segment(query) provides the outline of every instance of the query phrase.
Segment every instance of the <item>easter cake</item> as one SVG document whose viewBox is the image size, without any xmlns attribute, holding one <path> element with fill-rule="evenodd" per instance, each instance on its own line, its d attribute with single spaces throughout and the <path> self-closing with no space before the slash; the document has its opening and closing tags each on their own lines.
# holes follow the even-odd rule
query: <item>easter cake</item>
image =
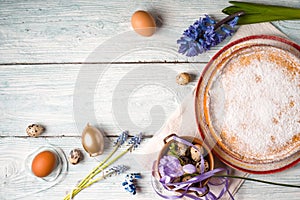
<svg viewBox="0 0 300 200">
<path fill-rule="evenodd" d="M 255 45 L 249 48 L 243 48 L 231 55 L 230 59 L 225 59 L 216 66 L 216 70 L 211 75 L 204 93 L 204 116 L 210 131 L 217 143 L 217 145 L 230 155 L 244 162 L 255 163 L 265 163 L 272 162 L 291 155 L 300 150 L 300 66 L 299 57 L 289 52 L 276 47 L 264 45 Z"/>
</svg>

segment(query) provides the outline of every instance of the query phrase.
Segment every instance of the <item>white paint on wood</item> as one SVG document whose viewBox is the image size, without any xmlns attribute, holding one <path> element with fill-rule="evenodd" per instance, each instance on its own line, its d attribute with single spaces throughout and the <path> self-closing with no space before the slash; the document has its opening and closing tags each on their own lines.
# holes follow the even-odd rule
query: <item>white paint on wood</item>
<svg viewBox="0 0 300 200">
<path fill-rule="evenodd" d="M 174 33 L 167 44 L 177 49 L 176 41 L 184 30 L 197 19 L 205 14 L 210 14 L 218 20 L 226 16 L 220 12 L 222 9 L 229 5 L 226 0 L 200 2 L 196 0 L 190 1 L 176 1 L 172 2 L 155 0 L 150 2 L 130 1 L 74 1 L 70 2 L 60 1 L 46 1 L 9 1 L 1 2 L 0 11 L 0 63 L 29 62 L 83 62 L 92 52 L 96 48 L 103 43 L 107 41 L 111 44 L 110 48 L 105 51 L 109 54 L 98 58 L 98 62 L 110 61 L 109 52 L 117 52 L 120 46 L 129 48 L 132 47 L 131 38 L 122 38 L 122 42 L 111 40 L 115 37 L 121 37 L 123 33 L 131 30 L 130 23 L 130 19 L 133 12 L 139 9 L 144 9 L 149 11 L 162 20 L 162 26 L 153 37 L 147 39 L 135 34 L 135 38 L 141 38 L 146 41 L 155 41 L 157 37 L 161 37 L 166 34 L 167 30 Z M 137 57 L 131 57 L 130 61 L 157 61 L 162 60 L 173 61 L 188 60 L 184 57 L 177 58 L 173 56 L 161 58 L 154 57 L 150 54 L 142 54 Z M 210 51 L 207 56 L 200 56 L 190 60 L 205 61 L 226 43 L 224 43 Z M 299 0 L 282 1 L 271 2 L 275 4 L 299 7 Z M 295 34 L 299 32 L 296 27 L 291 27 Z M 266 0 L 261 0 L 256 2 L 271 3 Z M 286 23 L 282 22 L 278 27 L 284 27 Z M 290 33 L 290 29 L 283 29 L 289 31 Z M 142 48 L 145 45 L 141 43 Z"/>
<path fill-rule="evenodd" d="M 176 41 L 184 30 L 197 19 L 206 13 L 218 19 L 223 18 L 222 9 L 229 5 L 227 0 L 217 1 L 177 1 L 173 2 L 156 0 L 152 1 L 91 1 L 87 0 L 61 1 L 0 1 L 0 151 L 0 200 L 13 199 L 21 194 L 35 192 L 37 182 L 24 178 L 28 175 L 24 171 L 24 159 L 32 150 L 50 143 L 59 146 L 67 155 L 72 148 L 81 147 L 80 136 L 81 130 L 87 121 L 88 116 L 77 125 L 74 120 L 73 95 L 79 73 L 82 66 L 80 63 L 97 62 L 93 66 L 101 71 L 101 75 L 93 87 L 94 91 L 80 91 L 84 94 L 92 93 L 94 97 L 85 103 L 95 105 L 96 119 L 92 123 L 105 131 L 106 135 L 111 136 L 117 135 L 121 129 L 131 128 L 134 135 L 138 128 L 146 130 L 146 135 L 151 136 L 163 120 L 180 102 L 181 97 L 192 90 L 204 66 L 213 55 L 229 41 L 225 41 L 207 53 L 195 58 L 187 58 L 178 54 Z M 143 169 L 133 155 L 129 155 L 117 163 L 131 166 L 130 172 L 141 172 L 143 177 L 138 183 L 139 191 L 137 195 L 133 196 L 125 192 L 120 185 L 123 180 L 122 176 L 109 178 L 87 189 L 78 195 L 76 199 L 92 200 L 97 199 L 160 199 L 151 188 L 150 179 L 151 172 Z M 77 181 L 85 175 L 97 164 L 96 160 L 87 156 L 81 164 L 69 167 L 68 173 L 63 181 L 47 190 L 20 199 L 60 199 L 76 185 Z M 277 187 L 246 181 L 236 195 L 236 199 L 299 199 L 299 189 Z M 149 10 L 157 19 L 161 19 L 162 25 L 152 38 L 143 38 L 132 32 L 130 25 L 130 16 L 138 9 Z M 297 166 L 284 172 L 272 175 L 252 175 L 251 177 L 299 185 L 299 164 Z M 300 43 L 299 21 L 282 21 L 273 23 L 294 41 Z M 40 123 L 46 126 L 47 130 L 41 138 L 15 137 L 16 136 L 26 136 L 25 129 L 31 123 Z M 187 86 L 176 86 L 174 74 L 187 71 L 195 75 L 193 82 Z M 128 115 L 135 126 L 126 127 L 126 110 L 120 109 L 121 118 L 115 117 L 112 113 L 120 111 L 112 109 L 114 100 L 116 103 L 124 101 L 124 107 L 128 108 Z M 273 2 L 266 0 L 259 0 L 255 2 L 299 7 L 299 0 L 284 0 Z M 82 85 L 89 85 L 93 82 L 88 74 L 83 74 Z M 107 141 L 105 156 L 112 148 L 110 137 Z M 199 62 L 194 64 L 173 63 L 187 61 Z M 29 63 L 29 65 L 17 65 L 13 63 Z M 160 119 L 151 125 L 154 117 Z M 158 109 L 156 110 L 151 115 L 151 109 Z M 73 137 L 60 137 L 64 135 Z"/>
<path fill-rule="evenodd" d="M 87 122 L 89 122 L 104 130 L 107 134 L 114 135 L 118 134 L 122 130 L 130 130 L 134 132 L 145 131 L 152 134 L 161 127 L 166 118 L 171 114 L 180 103 L 183 98 L 191 91 L 196 83 L 204 64 L 172 64 L 159 63 L 155 64 L 144 64 L 140 65 L 132 64 L 106 64 L 84 65 L 29 65 L 23 66 L 17 65 L 1 66 L 0 81 L 0 134 L 3 136 L 26 136 L 25 130 L 28 125 L 32 123 L 40 123 L 46 127 L 46 131 L 43 136 L 80 135 Z M 177 85 L 175 81 L 177 74 L 184 71 L 189 72 L 193 77 L 193 81 L 189 84 L 185 86 Z M 73 106 L 73 100 L 86 99 L 86 104 Z M 84 88 L 74 98 L 74 91 L 76 84 Z M 78 121 L 74 121 L 74 115 L 78 115 L 79 111 L 83 117 Z M 97 71 L 97 76 L 93 80 L 95 68 Z M 91 113 L 97 117 L 95 119 L 86 113 Z M 80 70 L 88 69 L 88 73 L 81 72 Z M 90 105 L 94 105 L 94 109 L 90 110 Z M 126 115 L 130 118 L 118 118 Z M 93 84 L 94 89 L 91 87 L 84 87 Z M 79 73 L 82 75 L 78 79 Z"/>
<path fill-rule="evenodd" d="M 23 196 L 23 193 L 29 195 L 20 199 L 42 199 L 47 198 L 56 199 L 60 199 L 75 186 L 78 181 L 86 175 L 102 160 L 112 151 L 114 138 L 106 138 L 105 153 L 95 158 L 91 158 L 84 151 L 81 145 L 80 137 L 65 137 L 43 138 L 19 138 L 7 137 L 0 140 L 0 148 L 1 152 L 0 159 L 1 164 L 0 195 L 0 199 L 13 199 L 17 197 Z M 84 154 L 84 160 L 76 165 L 69 165 L 67 174 L 63 180 L 49 189 L 38 193 L 29 194 L 38 189 L 51 184 L 45 182 L 34 178 L 24 169 L 24 161 L 27 155 L 38 148 L 49 145 L 50 144 L 59 147 L 67 156 L 73 148 L 80 148 Z M 109 198 L 115 200 L 120 199 L 160 199 L 155 193 L 151 186 L 151 172 L 142 167 L 138 159 L 139 156 L 133 152 L 132 154 L 128 153 L 115 164 L 123 164 L 130 167 L 129 172 L 138 172 L 142 174 L 143 178 L 138 181 L 138 193 L 135 197 L 123 190 L 121 184 L 124 179 L 125 174 L 109 178 L 105 180 L 95 184 L 91 187 L 81 192 L 75 199 L 105 199 Z M 264 197 L 264 199 L 270 199 L 274 198 L 279 199 L 298 199 L 300 194 L 298 188 L 283 188 L 246 181 L 239 191 L 236 195 L 236 199 L 253 199 Z M 253 175 L 249 177 L 266 180 L 292 184 L 299 184 L 297 179 L 300 175 L 299 165 L 284 172 L 271 175 Z M 141 145 L 146 144 L 148 139 L 144 139 Z M 124 146 L 121 150 L 125 150 Z"/>
</svg>

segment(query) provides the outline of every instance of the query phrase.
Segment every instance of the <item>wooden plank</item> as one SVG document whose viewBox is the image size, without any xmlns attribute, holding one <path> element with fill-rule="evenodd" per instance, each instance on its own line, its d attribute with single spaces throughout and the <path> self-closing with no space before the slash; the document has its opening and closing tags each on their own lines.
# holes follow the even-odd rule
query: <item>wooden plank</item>
<svg viewBox="0 0 300 200">
<path fill-rule="evenodd" d="M 300 44 L 300 21 L 298 20 L 288 20 L 286 21 L 282 21 L 274 22 L 273 24 L 280 30 L 287 35 L 290 39 L 299 44 Z M 298 6 L 300 3 L 300 1 L 298 1 Z"/>
<path fill-rule="evenodd" d="M 90 1 L 80 1 L 76 0 L 71 2 L 51 1 L 30 1 L 22 2 L 16 1 L 2 1 L 0 8 L 0 63 L 54 63 L 77 62 L 84 62 L 97 48 L 102 50 L 102 55 L 94 58 L 94 61 L 101 62 L 110 62 L 117 58 L 120 61 L 133 61 L 137 62 L 152 61 L 190 61 L 207 62 L 227 41 L 214 48 L 206 54 L 192 58 L 187 58 L 178 54 L 176 41 L 184 30 L 197 19 L 207 13 L 219 20 L 225 16 L 221 12 L 222 9 L 229 5 L 227 0 L 217 1 L 211 1 L 208 3 L 202 3 L 196 0 L 188 1 L 176 1 L 171 3 L 167 1 L 161 1 L 157 0 L 149 2 L 124 1 L 120 0 L 112 1 L 102 1 L 98 2 Z M 148 10 L 161 19 L 162 25 L 154 36 L 149 38 L 141 37 L 132 32 L 130 22 L 131 15 L 138 9 L 143 9 Z M 293 39 L 299 39 L 299 22 L 287 29 L 283 28 L 290 23 L 281 22 L 278 26 L 289 33 L 293 35 Z M 287 1 L 282 0 L 271 3 L 279 5 L 299 6 L 299 0 L 290 0 L 287 4 Z M 148 49 L 157 48 L 161 51 L 154 53 Z M 258 2 L 269 3 L 267 0 L 258 1 Z M 123 56 L 131 54 L 132 56 Z"/>
<path fill-rule="evenodd" d="M 171 2 L 154 0 L 150 2 L 120 1 L 90 1 L 86 0 L 64 1 L 0 1 L 0 71 L 0 150 L 0 199 L 13 199 L 23 192 L 34 192 L 38 187 L 29 179 L 22 180 L 27 174 L 23 173 L 24 159 L 33 149 L 49 144 L 54 144 L 62 148 L 66 155 L 72 148 L 81 147 L 80 134 L 84 125 L 88 121 L 105 131 L 107 136 L 116 135 L 123 129 L 129 129 L 132 134 L 142 130 L 150 137 L 153 133 L 179 104 L 183 96 L 192 90 L 203 67 L 213 54 L 227 42 L 213 49 L 208 53 L 195 58 L 189 59 L 177 53 L 176 41 L 184 29 L 202 14 L 207 13 L 219 19 L 225 16 L 219 11 L 229 4 L 225 0 L 202 3 L 196 0 Z M 140 192 L 134 197 L 123 191 L 120 185 L 124 177 L 112 177 L 90 188 L 79 195 L 77 199 L 159 199 L 151 187 L 150 171 L 143 169 L 131 154 L 119 162 L 131 166 L 130 172 L 141 172 L 144 177 L 139 183 Z M 70 166 L 66 178 L 60 183 L 48 190 L 27 196 L 21 199 L 60 199 L 92 168 L 97 164 L 97 160 L 87 157 L 80 165 Z M 283 188 L 246 182 L 237 194 L 235 199 L 299 199 L 299 189 Z M 130 16 L 137 9 L 149 10 L 156 16 L 160 15 L 163 25 L 152 38 L 143 38 L 130 31 Z M 300 164 L 294 168 L 278 174 L 252 177 L 299 185 L 298 181 Z M 273 23 L 299 44 L 299 21 L 286 21 Z M 48 130 L 39 138 L 27 138 L 25 132 L 26 126 L 31 123 L 42 123 Z M 173 82 L 176 74 L 183 71 L 194 73 L 194 80 L 189 86 L 179 87 Z M 92 97 L 73 106 L 74 102 L 73 97 L 75 87 L 80 89 L 77 94 Z M 299 7 L 299 0 L 281 1 L 271 2 L 274 4 Z M 78 62 L 96 62 L 101 64 L 83 66 L 90 72 L 83 70 Z M 108 137 L 105 156 L 112 148 L 111 141 L 112 137 Z M 188 62 L 202 62 L 191 64 L 187 63 L 177 64 L 172 62 Z M 256 1 L 270 4 L 269 0 Z M 77 80 L 78 74 L 82 74 L 80 81 Z M 15 65 L 15 63 L 22 63 L 30 65 Z M 79 112 L 83 117 L 76 118 Z M 112 62 L 125 64 L 108 64 Z M 90 115 L 94 110 L 95 116 Z M 66 65 L 58 63 L 71 63 Z M 65 135 L 71 137 L 59 137 Z"/>
<path fill-rule="evenodd" d="M 89 157 L 87 153 L 85 153 L 81 145 L 81 141 L 79 137 L 43 138 L 36 139 L 34 138 L 19 138 L 8 137 L 4 138 L 0 138 L 0 147 L 1 151 L 0 160 L 1 165 L 0 170 L 1 176 L 0 183 L 1 187 L 0 192 L 0 199 L 12 199 L 16 198 L 29 199 L 38 199 L 47 197 L 53 199 L 61 199 L 65 196 L 66 192 L 72 190 L 78 181 L 84 177 L 103 159 L 110 153 L 113 147 L 113 143 L 111 139 L 107 139 L 104 154 L 95 158 Z M 68 165 L 68 171 L 63 176 L 60 183 L 55 185 L 55 182 L 47 182 L 31 176 L 30 171 L 26 169 L 25 165 L 26 157 L 39 148 L 48 146 L 50 145 L 55 145 L 55 147 L 60 148 L 67 156 L 72 148 L 80 148 L 84 155 L 84 160 L 77 165 Z M 121 183 L 124 181 L 125 175 L 123 174 L 119 176 L 109 178 L 97 184 L 78 195 L 78 199 L 94 199 L 98 196 L 109 196 L 113 199 L 119 199 L 121 195 L 126 199 L 131 199 L 132 196 L 123 189 Z M 127 172 L 137 172 L 142 173 L 144 179 L 140 182 L 139 180 L 139 187 L 141 191 L 139 197 L 145 197 L 149 199 L 155 195 L 150 187 L 150 172 L 140 167 L 133 154 L 128 153 L 114 165 L 123 164 L 130 168 Z M 123 147 L 118 153 L 123 151 L 126 147 Z M 37 192 L 42 189 L 46 189 L 48 190 L 43 190 L 38 193 Z M 108 192 L 110 191 L 115 191 L 112 193 Z M 28 196 L 24 197 L 25 193 Z"/>
<path fill-rule="evenodd" d="M 264 184 L 248 181 L 246 181 L 235 196 L 237 200 L 238 199 L 263 199 L 267 200 L 278 199 L 290 199 L 297 200 L 300 196 L 300 192 L 299 188 L 290 188 Z M 253 178 L 270 181 L 274 182 L 283 183 L 294 185 L 299 185 L 299 180 L 297 180 L 297 176 L 298 178 L 300 174 L 299 168 L 300 170 L 300 164 L 295 166 L 295 167 L 279 173 L 266 175 L 252 175 L 249 177 Z"/>
<path fill-rule="evenodd" d="M 37 148 L 46 146 L 50 144 L 60 148 L 67 155 L 74 148 L 79 148 L 82 150 L 81 142 L 79 137 L 75 137 L 35 138 L 24 138 L 2 137 L 0 140 L 0 149 L 2 153 L 0 155 L 0 161 L 1 165 L 0 170 L 1 175 L 0 183 L 1 187 L 0 192 L 0 199 L 12 199 L 15 197 L 19 197 L 23 194 L 34 193 L 22 198 L 28 200 L 49 198 L 54 199 L 60 199 L 75 186 L 78 181 L 86 175 L 90 170 L 96 166 L 98 162 L 108 155 L 112 149 L 112 141 L 116 138 L 111 138 L 107 139 L 105 150 L 104 154 L 96 158 L 91 158 L 83 151 L 85 157 L 83 161 L 77 165 L 69 165 L 68 172 L 63 180 L 49 189 L 35 194 L 37 189 L 46 184 L 45 182 L 33 179 L 25 170 L 24 165 L 24 159 Z M 81 192 L 76 199 L 87 199 L 91 200 L 96 199 L 106 199 L 108 198 L 116 200 L 121 198 L 124 199 L 159 199 L 152 188 L 151 183 L 151 172 L 140 164 L 138 156 L 134 153 L 123 156 L 116 164 L 123 164 L 131 168 L 127 172 L 140 172 L 143 178 L 137 182 L 139 190 L 136 196 L 133 196 L 123 190 L 121 184 L 124 179 L 124 174 L 106 179 Z M 295 200 L 299 198 L 299 189 L 285 188 L 246 181 L 239 191 L 235 196 L 236 199 L 258 199 L 262 197 L 267 200 L 278 199 L 290 199 Z M 266 180 L 294 184 L 299 184 L 297 179 L 300 175 L 300 164 L 295 167 L 283 172 L 271 175 L 253 175 L 249 177 Z M 145 139 L 139 148 L 149 140 Z"/>
<path fill-rule="evenodd" d="M 1 66 L 0 77 L 0 136 L 26 136 L 25 130 L 30 123 L 41 123 L 48 129 L 42 136 L 46 136 L 79 135 L 87 122 L 94 124 L 110 135 L 116 135 L 122 130 L 127 129 L 135 132 L 144 131 L 153 133 L 159 129 L 169 115 L 174 111 L 181 101 L 193 88 L 205 64 L 172 64 L 164 63 L 150 64 L 106 64 L 84 65 L 23 65 Z M 176 74 L 186 71 L 194 75 L 191 83 L 185 86 L 179 86 L 175 81 Z"/>
</svg>

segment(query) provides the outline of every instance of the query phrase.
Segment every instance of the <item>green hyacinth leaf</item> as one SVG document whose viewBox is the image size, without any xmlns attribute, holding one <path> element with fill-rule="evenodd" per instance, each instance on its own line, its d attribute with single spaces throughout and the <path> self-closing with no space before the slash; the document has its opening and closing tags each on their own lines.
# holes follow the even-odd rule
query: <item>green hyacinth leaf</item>
<svg viewBox="0 0 300 200">
<path fill-rule="evenodd" d="M 282 20 L 293 20 L 300 19 L 300 8 L 294 8 L 279 6 L 251 3 L 233 1 L 228 2 L 234 5 L 230 6 L 222 10 L 223 13 L 230 15 L 239 11 L 244 11 L 246 14 L 240 17 L 239 21 L 238 22 L 239 25 L 257 23 L 262 22 L 266 22 Z"/>
</svg>

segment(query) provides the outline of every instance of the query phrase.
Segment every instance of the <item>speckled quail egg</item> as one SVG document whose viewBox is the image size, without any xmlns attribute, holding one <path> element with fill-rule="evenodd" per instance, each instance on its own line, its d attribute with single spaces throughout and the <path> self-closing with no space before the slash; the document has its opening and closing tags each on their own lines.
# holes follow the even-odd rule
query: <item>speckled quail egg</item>
<svg viewBox="0 0 300 200">
<path fill-rule="evenodd" d="M 185 72 L 181 73 L 176 76 L 176 82 L 180 85 L 184 85 L 188 84 L 191 80 L 191 78 L 189 74 Z"/>
<path fill-rule="evenodd" d="M 190 175 L 185 175 L 182 179 L 182 180 L 180 181 L 185 182 L 191 179 L 193 177 Z"/>
<path fill-rule="evenodd" d="M 199 144 L 197 144 L 193 145 L 197 148 L 191 147 L 190 150 L 191 157 L 194 161 L 199 162 L 201 159 L 201 155 L 203 155 L 204 151 L 203 147 Z"/>
<path fill-rule="evenodd" d="M 196 167 L 195 165 L 197 172 L 198 173 L 200 174 L 202 171 L 201 162 L 196 163 Z M 209 171 L 209 165 L 208 161 L 204 160 L 204 168 L 203 172 L 205 172 Z"/>
<path fill-rule="evenodd" d="M 33 137 L 37 137 L 44 132 L 45 128 L 42 126 L 38 124 L 32 124 L 28 126 L 26 130 L 26 133 L 29 135 L 27 136 Z"/>
<path fill-rule="evenodd" d="M 184 156 L 186 152 L 187 148 L 187 146 L 186 145 L 182 143 L 178 143 L 177 146 L 177 152 L 179 156 Z"/>
<path fill-rule="evenodd" d="M 74 165 L 79 163 L 82 159 L 83 157 L 82 152 L 78 149 L 74 149 L 70 151 L 69 158 L 69 162 Z"/>
</svg>

